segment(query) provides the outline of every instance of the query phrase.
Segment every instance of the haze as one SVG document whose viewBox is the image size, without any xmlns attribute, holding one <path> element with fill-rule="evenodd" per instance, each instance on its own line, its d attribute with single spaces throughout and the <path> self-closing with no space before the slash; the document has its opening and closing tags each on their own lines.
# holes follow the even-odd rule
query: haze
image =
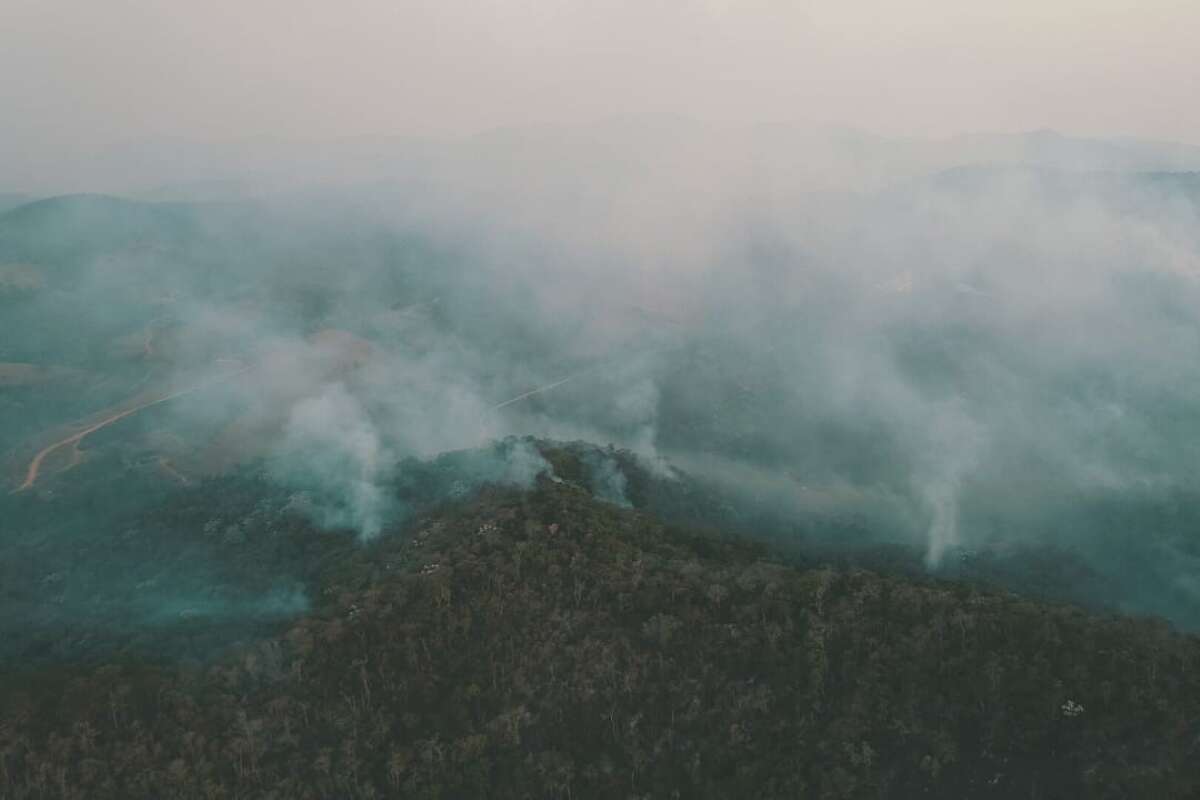
<svg viewBox="0 0 1200 800">
<path fill-rule="evenodd" d="M 1016 131 L 1048 127 L 1074 134 L 1131 135 L 1189 141 L 1200 139 L 1200 108 L 1194 102 L 1200 64 L 1194 53 L 1200 6 L 1183 0 L 968 3 L 934 0 L 907 3 L 665 0 L 655 2 L 356 0 L 334 4 L 306 0 L 172 4 L 142 0 L 10 0 L 0 5 L 0 179 L 7 187 L 37 192 L 76 180 L 72 165 L 114 145 L 162 137 L 217 140 L 263 137 L 321 139 L 375 135 L 465 135 L 504 126 L 583 124 L 613 116 L 654 112 L 712 121 L 847 126 L 889 135 L 947 136 L 966 131 Z"/>
<path fill-rule="evenodd" d="M 1200 540 L 1196 540 L 1200 365 L 1200 147 L 1196 146 L 1189 6 L 1108 3 L 998 6 L 744 3 L 450 3 L 219 3 L 194 11 L 152 3 L 9 3 L 0 22 L 0 98 L 7 113 L 0 141 L 0 473 L 12 494 L 10 518 L 58 527 L 39 540 L 65 547 L 74 535 L 107 536 L 124 523 L 72 516 L 88 505 L 55 492 L 105 493 L 118 475 L 142 489 L 122 494 L 149 509 L 161 493 L 251 473 L 316 525 L 368 541 L 396 533 L 419 505 L 444 494 L 422 486 L 421 467 L 453 452 L 491 452 L 448 486 L 504 481 L 528 486 L 547 466 L 528 441 L 580 441 L 625 449 L 662 481 L 701 481 L 748 525 L 805 548 L 897 545 L 939 575 L 1022 548 L 1060 549 L 1109 583 L 1074 587 L 1075 596 L 1200 627 Z M 592 482 L 623 506 L 625 474 L 597 455 Z M 279 572 L 262 603 L 303 596 L 292 576 Z M 172 583 L 209 587 L 209 575 L 189 560 Z M 97 564 L 101 584 L 127 568 Z M 51 547 L 46 564 L 72 561 Z"/>
<path fill-rule="evenodd" d="M 1200 104 L 1200 3 L 1163 0 L 786 2 L 782 0 L 0 0 L 0 797 L 909 797 L 1200 798 Z"/>
</svg>

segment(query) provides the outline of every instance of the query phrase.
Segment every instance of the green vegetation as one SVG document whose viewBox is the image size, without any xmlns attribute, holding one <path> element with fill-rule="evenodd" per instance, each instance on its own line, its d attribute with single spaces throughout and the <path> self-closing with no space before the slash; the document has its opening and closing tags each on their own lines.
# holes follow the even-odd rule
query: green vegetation
<svg viewBox="0 0 1200 800">
<path fill-rule="evenodd" d="M 30 202 L 0 214 L 0 798 L 496 797 L 1129 798 L 1200 796 L 1200 639 L 1200 606 L 1200 496 L 1192 476 L 1200 457 L 1200 284 L 1194 280 L 1195 176 L 1114 176 L 966 168 L 853 201 L 826 243 L 747 223 L 707 264 L 662 281 L 606 248 L 543 240 L 484 220 L 429 217 L 399 189 L 232 203 L 151 203 L 88 194 Z"/>
<path fill-rule="evenodd" d="M 962 585 L 891 577 L 867 571 L 786 566 L 744 540 L 686 532 L 645 513 L 599 502 L 580 486 L 543 477 L 532 492 L 486 489 L 473 500 L 413 518 L 406 529 L 324 561 L 314 610 L 273 635 L 246 643 L 214 661 L 156 665 L 138 659 L 5 673 L 0 679 L 0 795 L 7 797 L 799 797 L 830 798 L 917 797 L 1192 797 L 1199 789 L 1200 642 L 1153 621 L 1109 618 Z"/>
</svg>

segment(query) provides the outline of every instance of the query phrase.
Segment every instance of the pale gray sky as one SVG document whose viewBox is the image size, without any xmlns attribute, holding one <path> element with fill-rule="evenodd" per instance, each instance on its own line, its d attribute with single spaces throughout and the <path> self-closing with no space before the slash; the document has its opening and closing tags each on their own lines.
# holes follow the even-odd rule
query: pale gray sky
<svg viewBox="0 0 1200 800">
<path fill-rule="evenodd" d="M 1047 127 L 1080 134 L 1121 134 L 1200 142 L 1200 55 L 1200 4 L 1192 0 L 815 0 L 175 0 L 2 0 L 0 12 L 0 160 L 45 159 L 141 137 L 180 136 L 204 139 L 263 135 L 319 138 L 387 133 L 468 133 L 497 126 L 552 122 L 575 123 L 623 113 L 672 112 L 706 119 L 847 125 L 887 134 L 934 136 L 981 130 L 1011 131 Z"/>
</svg>

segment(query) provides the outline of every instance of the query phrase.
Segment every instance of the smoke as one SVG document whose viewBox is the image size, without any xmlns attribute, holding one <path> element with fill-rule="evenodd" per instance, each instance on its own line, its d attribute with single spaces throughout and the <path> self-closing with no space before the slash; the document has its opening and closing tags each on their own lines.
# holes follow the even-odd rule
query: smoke
<svg viewBox="0 0 1200 800">
<path fill-rule="evenodd" d="M 894 183 L 882 191 L 818 200 L 776 180 L 770 193 L 759 170 L 721 161 L 728 139 L 697 137 L 686 155 L 675 153 L 618 182 L 606 181 L 586 164 L 591 144 L 548 138 L 561 159 L 557 167 L 538 162 L 519 175 L 498 172 L 490 149 L 470 169 L 456 163 L 431 176 L 428 195 L 386 195 L 371 214 L 385 230 L 412 230 L 434 242 L 444 261 L 411 265 L 396 301 L 404 311 L 387 342 L 380 310 L 359 289 L 336 293 L 324 319 L 357 332 L 356 320 L 375 320 L 370 336 L 380 345 L 346 385 L 359 407 L 334 413 L 369 418 L 375 441 L 395 457 L 428 458 L 517 434 L 586 440 L 628 448 L 668 476 L 670 461 L 740 464 L 731 484 L 759 469 L 792 475 L 791 490 L 811 509 L 820 497 L 858 498 L 858 511 L 878 520 L 879 536 L 919 545 L 931 570 L 951 552 L 1015 541 L 1041 541 L 1052 528 L 1055 543 L 1088 548 L 1083 521 L 1064 511 L 1063 498 L 1114 492 L 1140 503 L 1145 493 L 1183 487 L 1195 446 L 1178 434 L 1196 425 L 1185 392 L 1197 384 L 1197 231 L 1192 196 L 1163 177 L 1039 169 L 967 168 Z M 328 472 L 340 509 L 377 507 L 378 475 L 353 458 L 354 467 Z M 601 496 L 624 497 L 614 477 L 597 470 Z M 292 424 L 288 448 L 305 435 L 333 454 L 342 451 Z M 377 531 L 372 511 L 343 524 Z M 375 280 L 355 272 L 360 289 Z"/>
<path fill-rule="evenodd" d="M 932 475 L 918 471 L 914 477 L 917 482 L 918 490 L 932 511 L 932 519 L 929 527 L 926 560 L 928 566 L 937 568 L 947 549 L 960 545 L 958 510 L 958 497 L 963 481 L 978 462 L 976 438 L 978 434 L 974 428 L 963 429 L 956 425 L 952 430 L 938 433 L 957 436 L 955 442 L 935 441 L 930 443 L 930 447 L 943 455 L 941 462 L 930 467 Z M 959 420 L 950 420 L 951 426 Z"/>
<path fill-rule="evenodd" d="M 632 504 L 628 497 L 628 479 L 615 459 L 598 451 L 589 451 L 585 453 L 584 461 L 587 468 L 590 487 L 593 495 L 600 499 L 628 509 Z"/>
<path fill-rule="evenodd" d="M 282 440 L 272 455 L 271 472 L 284 485 L 307 493 L 309 498 L 304 508 L 324 527 L 355 529 L 364 540 L 374 538 L 382 530 L 389 501 L 379 483 L 387 454 L 373 425 L 358 402 L 340 382 L 324 386 L 319 394 L 299 400 L 290 411 Z"/>
<path fill-rule="evenodd" d="M 108 452 L 137 464 L 169 441 L 174 469 L 197 479 L 257 465 L 317 524 L 371 539 L 399 524 L 416 498 L 449 499 L 490 481 L 525 486 L 548 468 L 526 435 L 626 447 L 661 478 L 697 478 L 808 529 L 841 530 L 852 519 L 876 542 L 913 548 L 932 571 L 945 571 L 957 553 L 1031 546 L 1061 547 L 1122 583 L 1128 605 L 1200 621 L 1200 600 L 1185 568 L 1200 556 L 1188 532 L 1200 514 L 1191 474 L 1200 455 L 1200 233 L 1197 177 L 1143 170 L 1191 152 L 1036 135 L 963 140 L 943 153 L 931 144 L 761 128 L 715 128 L 656 118 L 620 121 L 582 130 L 507 131 L 421 150 L 401 167 L 384 155 L 376 183 L 339 182 L 222 203 L 127 203 L 111 208 L 96 197 L 69 213 L 51 204 L 0 219 L 0 261 L 21 265 L 22 292 L 7 302 L 0 362 L 55 367 L 57 372 L 10 366 L 9 375 L 71 375 L 86 388 L 49 406 L 10 398 L 0 423 L 7 447 L 143 392 L 196 383 L 215 369 L 235 376 L 137 417 L 145 434 L 110 432 L 87 441 L 99 464 Z M 587 464 L 594 494 L 622 506 L 632 500 L 627 478 L 612 461 Z M 1036 165 L 961 165 L 994 154 L 1034 153 Z M 63 334 L 68 318 L 89 337 Z"/>
</svg>

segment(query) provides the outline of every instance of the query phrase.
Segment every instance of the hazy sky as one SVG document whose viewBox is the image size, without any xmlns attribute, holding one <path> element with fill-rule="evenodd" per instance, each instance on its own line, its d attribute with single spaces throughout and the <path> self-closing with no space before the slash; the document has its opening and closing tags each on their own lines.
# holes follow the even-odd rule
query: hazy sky
<svg viewBox="0 0 1200 800">
<path fill-rule="evenodd" d="M 0 5 L 0 159 L 40 158 L 149 135 L 213 138 L 265 135 L 316 137 L 387 133 L 466 133 L 509 124 L 583 121 L 621 113 L 674 112 L 701 118 L 847 125 L 889 134 L 944 135 L 965 131 L 1053 128 L 1079 134 L 1127 134 L 1200 142 L 1200 55 L 1200 2 L 1185 0 L 663 0 L 211 0 L 1 0 Z"/>
</svg>

